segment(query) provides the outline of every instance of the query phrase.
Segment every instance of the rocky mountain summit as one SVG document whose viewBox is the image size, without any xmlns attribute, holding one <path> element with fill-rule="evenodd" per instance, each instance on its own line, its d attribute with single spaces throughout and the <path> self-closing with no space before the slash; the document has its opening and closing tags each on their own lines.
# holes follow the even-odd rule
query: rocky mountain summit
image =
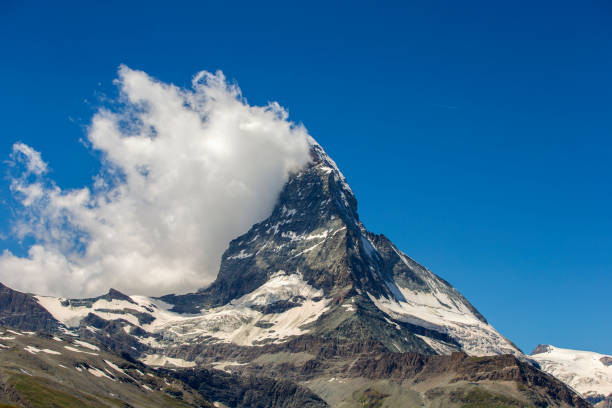
<svg viewBox="0 0 612 408">
<path fill-rule="evenodd" d="M 205 315 L 215 314 L 214 325 L 207 316 L 197 325 L 194 320 L 172 326 L 175 333 L 188 333 L 199 341 L 222 342 L 237 342 L 242 345 L 277 343 L 296 335 L 310 333 L 324 338 L 376 340 L 392 351 L 415 351 L 427 354 L 448 354 L 454 351 L 464 351 L 471 355 L 522 354 L 515 346 L 500 335 L 472 305 L 452 286 L 405 255 L 384 236 L 370 233 L 360 221 L 355 196 L 333 160 L 315 143 L 312 147 L 312 161 L 304 170 L 291 176 L 284 188 L 270 217 L 254 226 L 245 234 L 232 241 L 223 256 L 217 280 L 209 287 L 195 294 L 179 296 L 166 296 L 160 299 L 173 306 L 169 311 Z M 232 315 L 227 322 L 221 315 Z"/>
<path fill-rule="evenodd" d="M 301 404 L 341 406 L 589 406 L 585 401 L 559 381 L 533 367 L 519 349 L 504 337 L 451 285 L 401 252 L 386 236 L 370 233 L 359 219 L 356 198 L 336 164 L 313 139 L 310 164 L 289 177 L 270 216 L 233 241 L 223 255 L 217 280 L 208 287 L 186 295 L 169 295 L 158 298 L 123 294 L 113 289 L 106 295 L 89 299 L 70 299 L 5 292 L 0 294 L 0 305 L 8 305 L 0 316 L 6 324 L 25 325 L 36 330 L 74 335 L 151 366 L 172 368 L 174 375 L 196 389 L 212 389 L 206 369 L 221 370 L 237 377 L 232 384 L 253 384 L 253 378 L 281 379 L 287 383 L 271 382 L 272 391 L 281 389 L 297 398 L 274 406 L 306 406 Z M 223 394 L 231 406 L 239 406 L 245 395 L 242 391 Z M 41 319 L 26 317 L 29 305 Z"/>
</svg>

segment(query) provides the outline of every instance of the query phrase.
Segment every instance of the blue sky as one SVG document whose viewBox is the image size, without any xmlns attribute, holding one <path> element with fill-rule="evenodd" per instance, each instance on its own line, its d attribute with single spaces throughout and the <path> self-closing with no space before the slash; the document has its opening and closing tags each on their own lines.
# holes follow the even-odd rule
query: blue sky
<svg viewBox="0 0 612 408">
<path fill-rule="evenodd" d="M 224 2 L 173 2 L 171 9 L 155 2 L 43 2 L 9 0 L 0 3 L 0 106 L 2 114 L 0 157 L 8 159 L 13 143 L 21 141 L 40 151 L 51 168 L 52 178 L 65 189 L 88 185 L 100 166 L 98 158 L 79 141 L 97 108 L 117 92 L 113 84 L 120 63 L 142 71 L 160 80 L 187 87 L 196 71 L 221 69 L 229 79 L 237 82 L 251 105 L 278 102 L 322 144 L 343 170 L 358 198 L 361 217 L 370 230 L 384 233 L 409 255 L 452 283 L 482 312 L 499 331 L 529 353 L 539 342 L 612 354 L 612 326 L 610 322 L 612 283 L 612 152 L 612 8 L 608 2 L 454 2 L 309 2 L 299 6 L 284 3 Z M 7 179 L 2 179 L 0 219 L 4 237 L 0 247 L 19 252 L 19 245 L 7 234 L 12 205 Z"/>
</svg>

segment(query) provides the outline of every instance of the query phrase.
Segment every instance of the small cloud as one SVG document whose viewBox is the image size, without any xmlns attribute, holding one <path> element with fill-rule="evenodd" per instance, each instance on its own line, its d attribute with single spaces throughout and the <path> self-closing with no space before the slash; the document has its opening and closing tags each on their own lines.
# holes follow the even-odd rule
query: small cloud
<svg viewBox="0 0 612 408">
<path fill-rule="evenodd" d="M 37 175 L 41 175 L 47 171 L 47 165 L 42 159 L 40 153 L 31 148 L 31 147 L 20 142 L 13 144 L 11 158 L 15 161 L 25 163 L 28 172 Z"/>
</svg>

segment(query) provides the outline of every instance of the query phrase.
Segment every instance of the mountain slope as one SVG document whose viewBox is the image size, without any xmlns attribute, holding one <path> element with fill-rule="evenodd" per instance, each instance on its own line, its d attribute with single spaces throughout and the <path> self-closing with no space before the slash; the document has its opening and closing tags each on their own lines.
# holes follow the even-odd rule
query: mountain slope
<svg viewBox="0 0 612 408">
<path fill-rule="evenodd" d="M 607 406 L 612 405 L 612 357 L 592 352 L 565 349 L 547 345 L 540 345 L 531 353 L 531 357 L 539 363 L 543 370 L 555 376 L 576 390 L 597 406 Z"/>
<path fill-rule="evenodd" d="M 98 343 L 89 343 L 70 335 L 53 335 L 28 331 L 21 331 L 0 327 L 0 404 L 24 407 L 159 407 L 211 407 L 216 406 L 293 408 L 298 407 L 322 408 L 328 405 L 311 391 L 290 381 L 279 381 L 269 378 L 255 378 L 230 375 L 220 370 L 204 369 L 188 371 L 172 370 L 155 370 L 126 356 L 119 356 Z"/>
<path fill-rule="evenodd" d="M 0 395 L 0 402 L 28 407 L 49 406 L 76 407 L 124 407 L 128 404 L 134 407 L 213 407 L 194 390 L 169 376 L 162 376 L 140 364 L 128 361 L 95 345 L 70 336 L 46 335 L 28 331 L 19 331 L 0 328 L 0 387 L 4 390 Z"/>
</svg>

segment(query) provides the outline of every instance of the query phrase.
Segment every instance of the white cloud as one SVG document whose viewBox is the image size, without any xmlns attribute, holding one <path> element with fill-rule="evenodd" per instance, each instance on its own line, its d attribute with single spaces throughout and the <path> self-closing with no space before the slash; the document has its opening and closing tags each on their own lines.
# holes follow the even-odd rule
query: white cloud
<svg viewBox="0 0 612 408">
<path fill-rule="evenodd" d="M 27 165 L 28 172 L 38 175 L 40 175 L 47 172 L 47 167 L 46 163 L 42 159 L 40 153 L 36 151 L 30 147 L 22 143 L 14 143 L 13 148 L 12 157 L 15 158 L 22 157 Z"/>
<path fill-rule="evenodd" d="M 103 153 L 103 169 L 89 188 L 63 190 L 46 177 L 47 166 L 37 151 L 21 143 L 13 145 L 12 162 L 23 167 L 23 173 L 12 180 L 11 189 L 22 206 L 20 216 L 15 225 L 15 232 L 19 237 L 32 236 L 35 242 L 24 259 L 6 251 L 0 256 L 0 281 L 19 290 L 72 297 L 97 295 L 113 287 L 126 292 L 153 295 L 194 291 L 212 281 L 218 272 L 220 257 L 229 242 L 269 214 L 289 173 L 303 167 L 309 160 L 309 138 L 306 130 L 288 121 L 286 112 L 276 102 L 263 107 L 248 106 L 237 87 L 228 85 L 222 73 L 201 72 L 193 78 L 192 89 L 183 89 L 156 81 L 143 72 L 121 66 L 116 82 L 120 89 L 122 108 L 118 110 L 100 109 L 93 118 L 87 136 L 92 148 Z"/>
</svg>

